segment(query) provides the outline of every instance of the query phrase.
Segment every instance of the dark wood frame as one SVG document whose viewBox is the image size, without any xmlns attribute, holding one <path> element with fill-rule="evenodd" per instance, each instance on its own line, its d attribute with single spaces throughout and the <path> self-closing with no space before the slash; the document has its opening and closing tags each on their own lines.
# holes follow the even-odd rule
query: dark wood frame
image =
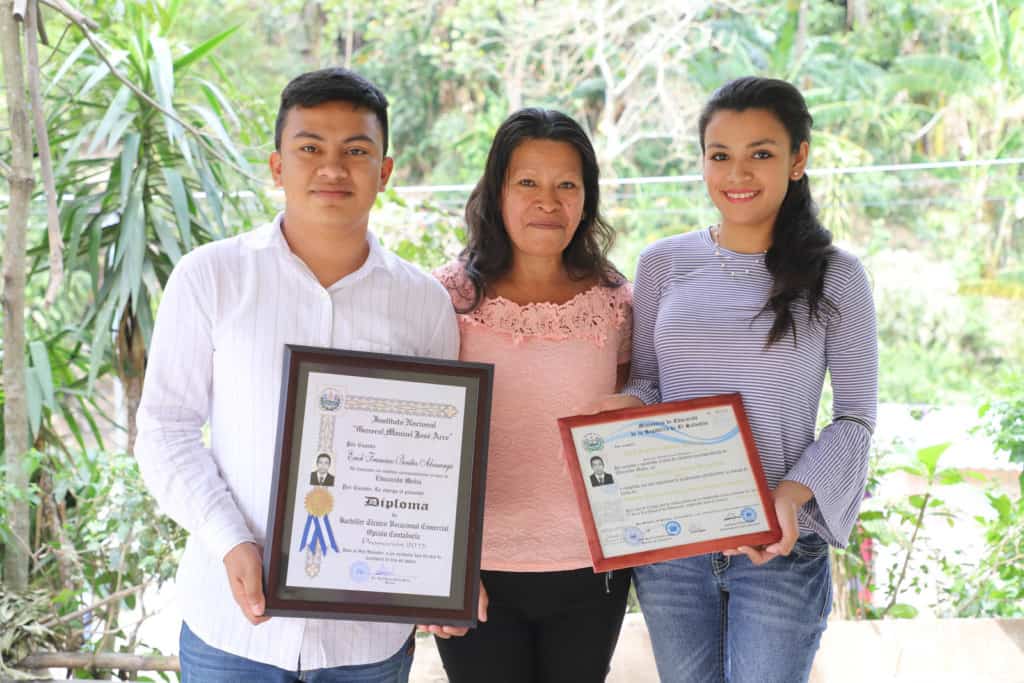
<svg viewBox="0 0 1024 683">
<path fill-rule="evenodd" d="M 285 345 L 275 460 L 267 525 L 268 534 L 262 562 L 267 615 L 467 626 L 476 625 L 488 439 L 493 378 L 493 365 L 292 345 Z M 452 568 L 452 592 L 448 597 L 424 596 L 385 592 L 296 587 L 284 585 L 289 549 L 284 543 L 290 533 L 295 497 L 300 477 L 307 475 L 293 455 L 297 453 L 296 410 L 302 410 L 307 397 L 298 395 L 310 372 L 325 372 L 345 376 L 369 377 L 467 387 L 467 398 L 459 479 L 459 502 L 455 526 L 456 547 Z M 457 541 L 462 535 L 467 540 L 464 556 Z"/>
<path fill-rule="evenodd" d="M 687 400 L 558 419 L 563 445 L 563 452 L 569 468 L 595 571 L 608 571 L 736 548 L 741 545 L 755 546 L 773 543 L 781 539 L 781 533 L 770 490 L 767 484 L 740 394 L 734 393 Z M 719 406 L 731 406 L 736 418 L 769 527 L 767 531 L 740 535 L 611 557 L 604 557 L 587 493 L 587 480 L 581 469 L 571 429 L 584 426 L 646 417 L 689 410 L 697 410 Z"/>
</svg>

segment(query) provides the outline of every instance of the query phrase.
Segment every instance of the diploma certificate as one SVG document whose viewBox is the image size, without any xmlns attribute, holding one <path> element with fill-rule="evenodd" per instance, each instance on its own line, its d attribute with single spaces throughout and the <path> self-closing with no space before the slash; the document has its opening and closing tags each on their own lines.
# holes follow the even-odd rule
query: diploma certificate
<svg viewBox="0 0 1024 683">
<path fill-rule="evenodd" d="M 559 419 L 565 450 L 595 570 L 604 571 L 752 545 L 769 544 L 782 538 L 778 522 L 739 394 L 725 395 Z"/>
<path fill-rule="evenodd" d="M 269 550 L 264 557 L 268 614 L 423 623 L 474 624 L 478 590 L 483 488 L 492 370 L 490 365 L 289 346 L 285 355 L 285 371 L 272 502 L 269 513 Z"/>
</svg>

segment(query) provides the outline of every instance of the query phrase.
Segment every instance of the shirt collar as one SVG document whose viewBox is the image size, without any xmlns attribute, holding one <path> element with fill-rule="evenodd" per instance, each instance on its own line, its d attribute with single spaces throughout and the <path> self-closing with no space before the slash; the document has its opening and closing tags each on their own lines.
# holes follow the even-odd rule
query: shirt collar
<svg viewBox="0 0 1024 683">
<path fill-rule="evenodd" d="M 247 245 L 254 250 L 261 250 L 272 249 L 297 260 L 299 259 L 291 250 L 283 236 L 282 227 L 284 212 L 282 211 L 270 222 L 245 235 Z M 379 267 L 393 273 L 395 266 L 395 256 L 383 248 L 374 234 L 368 230 L 366 239 L 369 248 L 369 252 L 366 260 L 360 268 L 342 281 L 347 280 L 353 276 L 364 277 Z"/>
</svg>

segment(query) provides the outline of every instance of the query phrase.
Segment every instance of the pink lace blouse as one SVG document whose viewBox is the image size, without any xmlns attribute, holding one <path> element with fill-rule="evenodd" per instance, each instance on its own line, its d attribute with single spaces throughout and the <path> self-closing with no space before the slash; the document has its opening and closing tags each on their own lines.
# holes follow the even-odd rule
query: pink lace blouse
<svg viewBox="0 0 1024 683">
<path fill-rule="evenodd" d="M 591 562 L 570 479 L 563 458 L 556 418 L 574 414 L 595 397 L 614 392 L 617 366 L 629 361 L 632 326 L 631 287 L 626 284 L 617 288 L 594 286 L 562 304 L 544 303 L 520 305 L 501 297 L 486 299 L 473 312 L 458 315 L 461 334 L 460 360 L 494 363 L 495 367 L 485 505 L 482 568 L 501 571 L 559 571 L 591 566 Z M 451 262 L 434 273 L 445 286 L 457 308 L 465 308 L 472 297 L 472 288 L 460 264 Z"/>
</svg>

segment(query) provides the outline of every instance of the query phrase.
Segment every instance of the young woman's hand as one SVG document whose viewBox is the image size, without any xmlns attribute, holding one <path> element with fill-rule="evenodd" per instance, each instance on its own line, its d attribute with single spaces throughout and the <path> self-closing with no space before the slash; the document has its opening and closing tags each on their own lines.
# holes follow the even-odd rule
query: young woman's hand
<svg viewBox="0 0 1024 683">
<path fill-rule="evenodd" d="M 438 625 L 434 624 L 428 625 L 422 624 L 417 626 L 417 630 L 421 632 L 430 633 L 441 638 L 460 637 L 465 635 L 469 631 L 469 627 L 460 627 L 445 625 Z M 487 592 L 481 580 L 478 604 L 478 621 L 483 622 L 487 621 L 487 611 L 489 600 Z"/>
<path fill-rule="evenodd" d="M 746 555 L 756 565 L 761 565 L 781 555 L 788 556 L 799 537 L 799 527 L 797 519 L 797 511 L 813 497 L 813 492 L 805 486 L 796 482 L 785 480 L 773 492 L 774 506 L 783 537 L 777 542 L 762 548 L 741 545 L 738 549 L 723 551 L 726 556 Z"/>
</svg>

